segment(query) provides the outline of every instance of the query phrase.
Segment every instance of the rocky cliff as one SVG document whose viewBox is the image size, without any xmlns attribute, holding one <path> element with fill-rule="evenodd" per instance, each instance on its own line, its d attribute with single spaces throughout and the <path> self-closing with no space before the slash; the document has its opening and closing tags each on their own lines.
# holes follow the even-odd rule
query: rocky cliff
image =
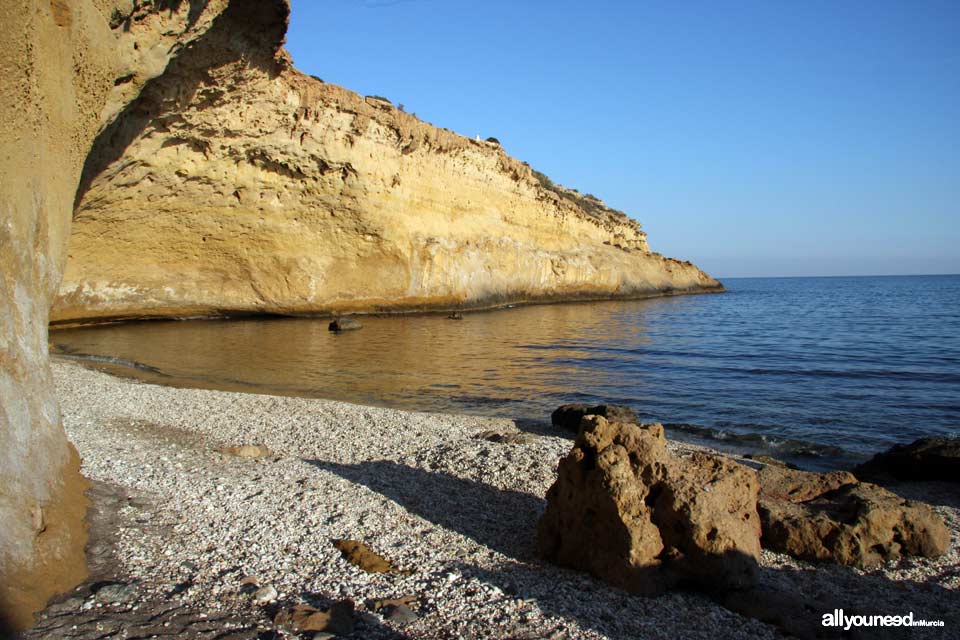
<svg viewBox="0 0 960 640">
<path fill-rule="evenodd" d="M 99 131 L 110 123 L 126 121 L 130 104 L 144 88 L 166 73 L 169 62 L 186 56 L 211 31 L 228 32 L 272 58 L 285 32 L 288 9 L 285 0 L 1 0 L 0 5 L 0 257 L 0 555 L 0 637 L 9 637 L 9 628 L 29 625 L 32 613 L 55 591 L 63 590 L 84 576 L 84 482 L 79 473 L 79 462 L 62 429 L 47 358 L 48 311 L 62 276 L 72 213 L 84 163 Z M 221 44 L 225 61 L 237 51 Z"/>
<path fill-rule="evenodd" d="M 224 60 L 221 37 L 215 33 L 192 46 L 192 50 L 146 88 L 121 118 L 101 136 L 88 160 L 78 198 L 65 277 L 52 313 L 54 321 L 241 313 L 326 313 L 468 307 L 541 300 L 627 297 L 717 290 L 721 285 L 692 265 L 651 253 L 638 223 L 594 198 L 561 187 L 505 153 L 497 142 L 470 139 L 431 125 L 377 97 L 365 97 L 306 75 L 264 54 Z M 231 46 L 254 52 L 258 49 L 232 34 L 221 34 Z"/>
</svg>

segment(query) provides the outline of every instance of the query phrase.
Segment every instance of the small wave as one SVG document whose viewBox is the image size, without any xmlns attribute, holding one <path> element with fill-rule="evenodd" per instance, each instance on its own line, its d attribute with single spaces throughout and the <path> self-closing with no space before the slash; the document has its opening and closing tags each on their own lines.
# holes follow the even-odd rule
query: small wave
<svg viewBox="0 0 960 640">
<path fill-rule="evenodd" d="M 687 434 L 711 441 L 725 443 L 736 449 L 773 453 L 782 456 L 798 458 L 820 458 L 839 459 L 852 457 L 852 453 L 840 447 L 802 440 L 772 436 L 761 433 L 746 433 L 683 423 L 665 423 L 665 428 Z"/>
<path fill-rule="evenodd" d="M 68 359 L 112 365 L 130 368 L 151 373 L 156 375 L 165 376 L 163 372 L 155 367 L 136 361 L 113 356 L 105 356 L 72 352 L 61 350 L 56 354 L 60 357 Z"/>
</svg>

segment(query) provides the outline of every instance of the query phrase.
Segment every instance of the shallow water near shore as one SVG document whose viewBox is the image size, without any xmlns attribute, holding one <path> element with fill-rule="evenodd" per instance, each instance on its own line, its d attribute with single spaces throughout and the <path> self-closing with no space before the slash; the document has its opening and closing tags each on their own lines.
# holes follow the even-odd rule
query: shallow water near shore
<svg viewBox="0 0 960 640">
<path fill-rule="evenodd" d="M 627 404 L 644 420 L 667 423 L 670 436 L 734 450 L 772 454 L 816 469 L 848 464 L 894 444 L 930 434 L 960 435 L 960 276 L 917 276 L 913 277 L 759 278 L 725 280 L 729 293 L 628 301 L 543 305 L 465 314 L 462 321 L 435 315 L 362 318 L 363 330 L 332 334 L 325 319 L 255 319 L 179 322 L 147 322 L 51 331 L 53 351 L 120 373 L 164 384 L 336 399 L 359 403 L 435 412 L 480 414 L 513 418 L 522 426 L 547 422 L 553 408 L 567 402 Z"/>
</svg>

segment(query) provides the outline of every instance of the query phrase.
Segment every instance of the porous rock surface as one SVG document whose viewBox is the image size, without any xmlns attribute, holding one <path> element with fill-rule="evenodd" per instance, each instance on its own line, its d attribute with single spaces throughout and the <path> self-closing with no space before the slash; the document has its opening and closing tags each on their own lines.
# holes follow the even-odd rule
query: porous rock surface
<svg viewBox="0 0 960 640">
<path fill-rule="evenodd" d="M 829 561 L 868 569 L 906 554 L 935 557 L 945 554 L 950 546 L 950 535 L 942 518 L 928 505 L 905 499 L 874 484 L 860 482 L 851 474 L 844 472 L 820 474 L 767 465 L 759 471 L 761 491 L 758 505 L 763 531 L 762 543 L 764 547 L 810 561 Z"/>
<path fill-rule="evenodd" d="M 546 560 L 586 571 L 633 594 L 656 595 L 675 585 L 686 584 L 709 589 L 742 588 L 753 584 L 760 555 L 760 526 L 756 508 L 758 482 L 754 471 L 722 457 L 696 452 L 684 459 L 667 451 L 662 425 L 611 422 L 600 416 L 586 416 L 572 451 L 559 464 L 557 480 L 548 492 L 546 510 L 538 525 L 538 550 Z"/>
<path fill-rule="evenodd" d="M 721 290 L 720 284 L 693 265 L 651 253 L 640 224 L 592 197 L 559 187 L 491 142 L 477 141 L 428 124 L 379 98 L 363 96 L 298 72 L 287 60 L 278 66 L 271 53 L 228 32 L 223 36 L 248 51 L 241 60 L 223 59 L 219 30 L 214 29 L 164 74 L 151 81 L 123 116 L 98 141 L 86 165 L 76 211 L 66 273 L 52 314 L 55 321 L 242 313 L 338 313 L 437 308 L 463 308 L 542 300 L 628 297 Z"/>
<path fill-rule="evenodd" d="M 49 309 L 61 279 L 75 198 L 85 160 L 98 131 L 126 112 L 133 97 L 167 71 L 169 61 L 190 53 L 191 47 L 216 25 L 274 55 L 283 37 L 288 9 L 285 0 L 194 0 L 190 2 L 154 2 L 150 0 L 13 0 L 0 3 L 0 149 L 0 339 L 0 523 L 0 636 L 5 626 L 24 627 L 50 594 L 76 583 L 85 573 L 82 551 L 86 535 L 81 521 L 87 504 L 77 456 L 65 437 L 51 383 L 46 344 Z"/>
</svg>

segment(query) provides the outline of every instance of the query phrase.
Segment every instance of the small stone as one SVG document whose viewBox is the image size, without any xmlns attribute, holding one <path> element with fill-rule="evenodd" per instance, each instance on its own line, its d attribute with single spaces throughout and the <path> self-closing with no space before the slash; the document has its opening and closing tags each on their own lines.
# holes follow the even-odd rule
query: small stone
<svg viewBox="0 0 960 640">
<path fill-rule="evenodd" d="M 278 591 L 271 585 L 267 585 L 260 588 L 253 593 L 253 604 L 265 604 L 274 601 L 278 598 Z"/>
<path fill-rule="evenodd" d="M 417 597 L 413 596 L 403 596 L 399 598 L 376 600 L 369 604 L 371 608 L 376 611 L 390 607 L 396 607 L 402 605 L 408 605 L 417 601 Z"/>
<path fill-rule="evenodd" d="M 418 615 L 405 605 L 399 605 L 385 609 L 386 615 L 386 619 L 399 625 L 404 625 L 412 623 L 419 619 Z"/>
<path fill-rule="evenodd" d="M 113 604 L 126 603 L 135 599 L 137 591 L 135 585 L 130 585 L 119 583 L 112 583 L 104 586 L 97 590 L 95 594 L 96 601 L 103 604 Z"/>
<path fill-rule="evenodd" d="M 325 632 L 340 635 L 349 635 L 354 629 L 354 604 L 352 600 L 344 600 L 335 603 L 326 611 L 321 611 L 311 606 L 303 604 L 278 612 L 274 619 L 275 625 L 279 628 L 295 632 Z"/>
<path fill-rule="evenodd" d="M 84 604 L 84 599 L 75 597 L 72 597 L 62 602 L 50 605 L 46 611 L 47 614 L 53 616 L 78 611 Z"/>
<path fill-rule="evenodd" d="M 530 444 L 534 442 L 534 438 L 527 434 L 512 432 L 503 433 L 491 430 L 482 432 L 472 437 L 475 439 L 482 440 L 496 443 L 522 445 Z"/>
<path fill-rule="evenodd" d="M 352 564 L 370 573 L 401 573 L 392 563 L 375 552 L 362 542 L 346 539 L 336 539 L 331 542 L 342 554 L 345 559 Z"/>
<path fill-rule="evenodd" d="M 241 446 L 227 447 L 219 450 L 222 453 L 237 457 L 251 459 L 265 457 L 270 455 L 270 450 L 264 445 L 239 445 Z"/>
</svg>

